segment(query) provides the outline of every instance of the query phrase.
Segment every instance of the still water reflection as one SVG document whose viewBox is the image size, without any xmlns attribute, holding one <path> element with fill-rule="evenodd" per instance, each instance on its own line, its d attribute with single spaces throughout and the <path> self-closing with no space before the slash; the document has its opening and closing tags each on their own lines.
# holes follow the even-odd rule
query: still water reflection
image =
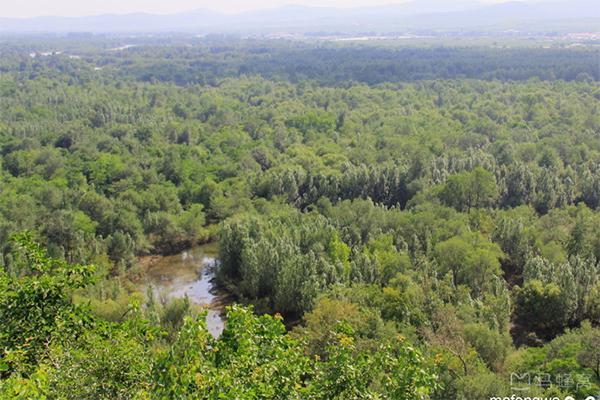
<svg viewBox="0 0 600 400">
<path fill-rule="evenodd" d="M 223 297 L 217 290 L 214 284 L 214 279 L 215 268 L 218 262 L 216 249 L 212 246 L 200 246 L 172 256 L 155 256 L 143 258 L 140 263 L 145 266 L 143 285 L 149 287 L 161 296 L 168 298 L 183 298 L 186 294 L 192 303 L 206 307 L 208 311 L 207 320 L 207 326 L 211 334 L 215 337 L 219 336 L 224 326 L 224 321 L 221 315 L 224 304 Z"/>
</svg>

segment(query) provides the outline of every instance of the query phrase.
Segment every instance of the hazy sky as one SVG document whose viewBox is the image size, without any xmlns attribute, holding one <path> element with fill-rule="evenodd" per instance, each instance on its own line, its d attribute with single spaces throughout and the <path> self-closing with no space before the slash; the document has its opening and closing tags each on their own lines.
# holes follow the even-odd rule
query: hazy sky
<svg viewBox="0 0 600 400">
<path fill-rule="evenodd" d="M 204 8 L 225 12 L 234 12 L 254 9 L 275 7 L 288 4 L 300 4 L 314 6 L 324 6 L 349 7 L 407 2 L 407 0 L 0 0 L 0 17 L 27 17 L 47 15 L 73 16 L 92 15 L 106 13 L 119 13 L 142 12 L 165 14 Z M 500 2 L 503 0 L 482 0 L 486 2 Z"/>
</svg>

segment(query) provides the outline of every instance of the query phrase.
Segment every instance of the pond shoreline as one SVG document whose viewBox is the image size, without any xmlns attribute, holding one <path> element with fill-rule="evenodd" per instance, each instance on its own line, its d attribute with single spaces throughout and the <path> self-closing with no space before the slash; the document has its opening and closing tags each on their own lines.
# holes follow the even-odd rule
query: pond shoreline
<svg viewBox="0 0 600 400">
<path fill-rule="evenodd" d="M 207 310 L 206 320 L 209 331 L 216 337 L 221 333 L 224 327 L 224 317 L 225 307 L 233 303 L 233 297 L 222 287 L 218 283 L 215 276 L 218 263 L 218 254 L 216 243 L 193 247 L 174 255 L 165 256 L 159 255 L 142 256 L 138 258 L 138 264 L 140 268 L 140 277 L 136 285 L 144 290 L 151 290 L 157 294 L 164 300 L 188 297 L 191 303 Z"/>
</svg>

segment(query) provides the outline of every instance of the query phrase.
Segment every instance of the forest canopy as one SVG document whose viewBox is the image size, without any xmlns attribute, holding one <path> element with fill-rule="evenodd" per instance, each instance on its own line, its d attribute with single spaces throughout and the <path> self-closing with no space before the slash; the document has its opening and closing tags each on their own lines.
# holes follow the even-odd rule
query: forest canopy
<svg viewBox="0 0 600 400">
<path fill-rule="evenodd" d="M 69 399 L 478 399 L 510 393 L 510 374 L 532 373 L 551 380 L 529 388 L 529 395 L 586 396 L 599 391 L 600 280 L 600 94 L 596 47 L 577 48 L 344 45 L 207 38 L 193 45 L 145 43 L 115 51 L 115 39 L 87 41 L 74 39 L 8 40 L 0 44 L 0 398 Z M 134 285 L 142 273 L 139 256 L 173 254 L 197 245 L 215 242 L 219 245 L 218 283 L 236 302 L 227 311 L 225 331 L 214 339 L 206 328 L 205 313 L 184 299 L 161 303 Z"/>
</svg>

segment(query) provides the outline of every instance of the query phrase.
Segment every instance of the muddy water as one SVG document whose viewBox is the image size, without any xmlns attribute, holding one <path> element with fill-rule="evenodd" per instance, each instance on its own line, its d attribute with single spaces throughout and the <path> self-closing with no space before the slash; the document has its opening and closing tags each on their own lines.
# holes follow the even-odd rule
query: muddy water
<svg viewBox="0 0 600 400">
<path fill-rule="evenodd" d="M 218 263 L 217 256 L 217 251 L 214 246 L 208 245 L 194 248 L 172 256 L 159 256 L 145 257 L 140 260 L 144 270 L 143 286 L 152 288 L 158 295 L 167 298 L 182 298 L 187 295 L 190 302 L 207 308 L 208 314 L 206 319 L 208 329 L 215 338 L 223 331 L 224 323 L 222 313 L 225 303 L 223 294 L 218 292 L 214 284 L 215 267 Z"/>
</svg>

